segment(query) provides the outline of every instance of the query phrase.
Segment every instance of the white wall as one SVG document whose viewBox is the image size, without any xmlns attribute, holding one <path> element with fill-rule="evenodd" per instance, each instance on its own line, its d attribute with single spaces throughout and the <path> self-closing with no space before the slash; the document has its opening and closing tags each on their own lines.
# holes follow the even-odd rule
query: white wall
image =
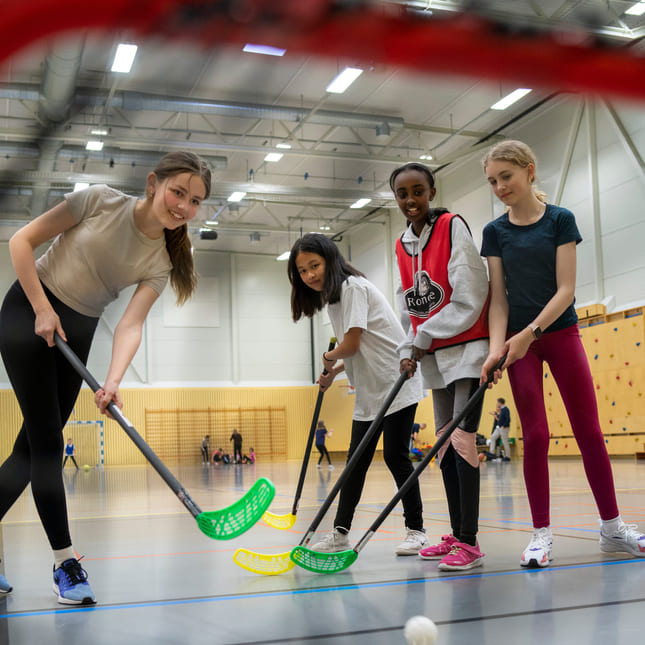
<svg viewBox="0 0 645 645">
<path fill-rule="evenodd" d="M 146 324 L 144 342 L 125 378 L 124 386 L 155 384 L 182 385 L 312 383 L 310 321 L 292 322 L 290 314 L 290 287 L 286 273 L 286 263 L 265 256 L 197 251 L 195 257 L 203 288 L 198 290 L 198 305 L 187 307 L 182 315 L 189 326 L 178 326 L 171 297 L 158 299 Z M 618 310 L 645 303 L 645 176 L 639 155 L 645 156 L 645 110 L 627 104 L 615 107 L 637 153 L 635 157 L 603 103 L 595 108 L 598 179 L 597 217 L 595 221 L 589 142 L 588 109 L 583 114 L 579 129 L 575 127 L 581 106 L 581 98 L 570 97 L 552 102 L 506 130 L 505 136 L 524 140 L 537 152 L 539 185 L 553 199 L 562 184 L 562 204 L 573 211 L 584 240 L 578 247 L 577 303 L 584 304 L 613 296 Z M 502 205 L 493 199 L 481 169 L 482 150 L 440 172 L 436 204 L 461 214 L 470 225 L 476 245 L 480 245 L 483 226 L 502 212 Z M 339 245 L 342 253 L 394 302 L 395 273 L 394 243 L 406 224 L 395 208 L 385 218 L 385 224 L 367 223 L 345 234 Z M 129 294 L 124 295 L 107 309 L 98 329 L 88 366 L 100 382 L 107 369 L 111 347 L 111 332 L 123 311 Z M 314 317 L 314 356 L 319 356 L 326 347 L 332 331 L 324 313 Z M 4 293 L 14 279 L 6 242 L 0 245 L 0 290 Z M 568 141 L 573 141 L 571 165 L 565 164 Z M 7 374 L 0 367 L 0 383 L 7 388 Z"/>
<path fill-rule="evenodd" d="M 523 140 L 531 146 L 537 155 L 539 185 L 552 202 L 563 180 L 561 205 L 573 211 L 584 242 L 577 246 L 578 264 L 576 297 L 578 304 L 596 302 L 614 296 L 617 310 L 645 303 L 645 255 L 642 250 L 645 237 L 645 174 L 604 104 L 599 102 L 595 107 L 595 122 L 598 193 L 597 207 L 599 216 L 595 223 L 590 157 L 594 154 L 589 145 L 588 109 L 586 105 L 579 129 L 574 128 L 582 99 L 574 96 L 552 102 L 534 114 L 504 131 L 505 137 Z M 462 214 L 469 223 L 476 243 L 480 245 L 483 226 L 502 212 L 502 204 L 494 201 L 485 181 L 481 165 L 484 152 L 478 152 L 463 162 L 446 169 L 440 175 L 442 205 Z M 633 144 L 641 155 L 645 157 L 645 110 L 629 106 L 614 106 Z M 569 140 L 574 142 L 570 167 L 564 164 Z M 596 257 L 596 243 L 600 248 L 600 258 Z"/>
</svg>

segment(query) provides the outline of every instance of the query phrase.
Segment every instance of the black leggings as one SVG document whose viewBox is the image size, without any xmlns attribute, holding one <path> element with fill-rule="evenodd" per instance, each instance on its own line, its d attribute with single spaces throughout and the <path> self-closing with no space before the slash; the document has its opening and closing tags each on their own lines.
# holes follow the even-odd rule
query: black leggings
<svg viewBox="0 0 645 645">
<path fill-rule="evenodd" d="M 0 350 L 4 364 L 23 416 L 23 423 L 14 444 L 13 450 L 0 469 L 0 518 L 1 520 L 30 482 L 35 504 L 52 549 L 57 550 L 71 546 L 60 456 L 64 446 L 62 430 L 75 404 L 82 380 L 57 348 L 49 348 L 44 340 L 34 333 L 35 315 L 20 285 L 16 281 L 7 294 L 0 311 Z M 78 313 L 65 305 L 45 288 L 46 295 L 58 315 L 70 346 L 85 364 L 98 320 Z"/>
<path fill-rule="evenodd" d="M 385 462 L 393 476 L 399 489 L 414 469 L 409 456 L 409 440 L 417 406 L 414 404 L 385 417 L 379 429 L 370 442 L 343 486 L 341 490 L 334 526 L 350 529 L 355 509 L 360 499 L 368 469 L 370 465 L 381 433 L 383 434 L 383 453 Z M 415 530 L 423 530 L 422 503 L 418 480 L 402 499 L 406 527 Z M 353 420 L 351 438 L 347 460 L 349 460 L 372 422 Z"/>
<path fill-rule="evenodd" d="M 63 460 L 62 467 L 64 468 L 68 458 L 72 460 L 77 469 L 79 468 L 74 456 L 72 455 L 65 455 L 64 459 Z"/>
<path fill-rule="evenodd" d="M 326 447 L 324 444 L 317 444 L 316 447 L 318 450 L 320 454 L 319 461 L 318 459 L 318 464 L 319 466 L 322 460 L 324 456 L 325 457 L 326 457 L 328 461 L 329 465 L 331 465 L 331 461 L 330 456 Z"/>
</svg>

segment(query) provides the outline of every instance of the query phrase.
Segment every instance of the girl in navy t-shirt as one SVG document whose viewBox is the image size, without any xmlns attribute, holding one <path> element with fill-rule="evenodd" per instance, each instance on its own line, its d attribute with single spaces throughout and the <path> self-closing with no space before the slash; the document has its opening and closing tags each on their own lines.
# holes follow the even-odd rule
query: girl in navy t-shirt
<svg viewBox="0 0 645 645">
<path fill-rule="evenodd" d="M 591 372 L 580 337 L 574 305 L 576 274 L 576 246 L 581 240 L 573 214 L 566 209 L 546 203 L 546 196 L 532 187 L 536 176 L 536 159 L 530 148 L 520 141 L 504 141 L 493 147 L 484 158 L 484 170 L 495 196 L 507 206 L 507 211 L 484 228 L 481 254 L 487 258 L 491 288 L 489 315 L 490 354 L 482 368 L 481 382 L 503 355 L 523 431 L 524 451 L 524 474 L 534 528 L 533 537 L 521 556 L 520 565 L 527 567 L 547 567 L 552 559 L 552 535 L 550 523 L 548 461 L 550 437 L 543 395 L 543 362 L 547 363 L 561 393 L 600 515 L 600 549 L 605 552 L 624 552 L 645 558 L 645 537 L 632 525 L 625 525 L 619 514 L 610 462 L 600 425 Z M 498 370 L 495 380 L 502 375 Z"/>
</svg>

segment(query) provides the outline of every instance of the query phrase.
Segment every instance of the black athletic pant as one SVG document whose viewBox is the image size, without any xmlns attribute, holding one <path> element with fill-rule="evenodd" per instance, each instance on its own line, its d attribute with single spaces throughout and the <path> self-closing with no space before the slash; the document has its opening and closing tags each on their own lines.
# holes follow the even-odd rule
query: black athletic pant
<svg viewBox="0 0 645 645">
<path fill-rule="evenodd" d="M 30 483 L 40 518 L 52 548 L 56 550 L 71 546 L 60 456 L 64 446 L 62 430 L 74 406 L 82 381 L 67 360 L 56 347 L 49 348 L 44 340 L 34 333 L 35 315 L 20 285 L 16 281 L 7 294 L 0 311 L 0 350 L 5 367 L 23 415 L 23 423 L 14 444 L 13 451 L 0 468 L 0 520 Z M 78 313 L 65 305 L 46 289 L 46 295 L 59 316 L 69 344 L 82 361 L 86 362 L 98 320 Z"/>
<path fill-rule="evenodd" d="M 383 451 L 384 459 L 395 480 L 396 484 L 400 488 L 414 469 L 409 456 L 409 441 L 416 411 L 417 403 L 387 416 L 383 420 L 379 429 L 366 448 L 341 490 L 334 526 L 350 529 L 355 509 L 361 496 L 367 472 L 372 460 L 381 432 L 383 435 Z M 418 481 L 402 499 L 406 527 L 415 530 L 423 530 L 422 503 Z M 372 422 L 353 420 L 351 438 L 347 460 L 348 462 Z"/>
<path fill-rule="evenodd" d="M 453 536 L 461 542 L 475 546 L 477 541 L 480 489 L 480 469 L 472 466 L 454 449 L 453 443 L 449 443 L 440 464 L 444 486 L 446 493 Z M 455 381 L 443 389 L 432 391 L 436 431 L 445 427 L 460 414 L 479 386 L 478 378 L 468 378 Z M 474 435 L 479 427 L 483 402 L 483 397 L 460 424 L 460 428 Z"/>
<path fill-rule="evenodd" d="M 62 466 L 64 469 L 67 460 L 70 458 L 78 470 L 78 468 L 79 468 L 74 456 L 72 455 L 65 455 L 64 459 L 63 460 Z"/>
<path fill-rule="evenodd" d="M 324 444 L 316 444 L 316 447 L 320 453 L 320 456 L 318 461 L 318 465 L 320 465 L 321 461 L 322 461 L 323 457 L 326 457 L 328 461 L 329 465 L 331 465 L 331 461 L 330 456 L 326 447 Z"/>
</svg>

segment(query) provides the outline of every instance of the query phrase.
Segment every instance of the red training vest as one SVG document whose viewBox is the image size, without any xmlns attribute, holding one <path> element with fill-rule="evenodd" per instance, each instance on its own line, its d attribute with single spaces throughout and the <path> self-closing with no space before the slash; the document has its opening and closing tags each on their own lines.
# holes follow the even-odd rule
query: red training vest
<svg viewBox="0 0 645 645">
<path fill-rule="evenodd" d="M 418 326 L 437 313 L 451 301 L 452 289 L 448 279 L 448 264 L 451 253 L 451 227 L 453 218 L 458 217 L 464 221 L 459 215 L 444 212 L 435 222 L 430 236 L 425 246 L 421 251 L 421 267 L 420 284 L 415 284 L 417 276 L 413 275 L 411 255 L 405 248 L 401 237 L 396 244 L 396 252 L 405 300 L 415 335 Z M 451 338 L 445 339 L 433 339 L 427 353 L 432 353 L 437 349 L 480 339 L 488 338 L 488 298 L 476 323 L 469 329 Z"/>
</svg>

